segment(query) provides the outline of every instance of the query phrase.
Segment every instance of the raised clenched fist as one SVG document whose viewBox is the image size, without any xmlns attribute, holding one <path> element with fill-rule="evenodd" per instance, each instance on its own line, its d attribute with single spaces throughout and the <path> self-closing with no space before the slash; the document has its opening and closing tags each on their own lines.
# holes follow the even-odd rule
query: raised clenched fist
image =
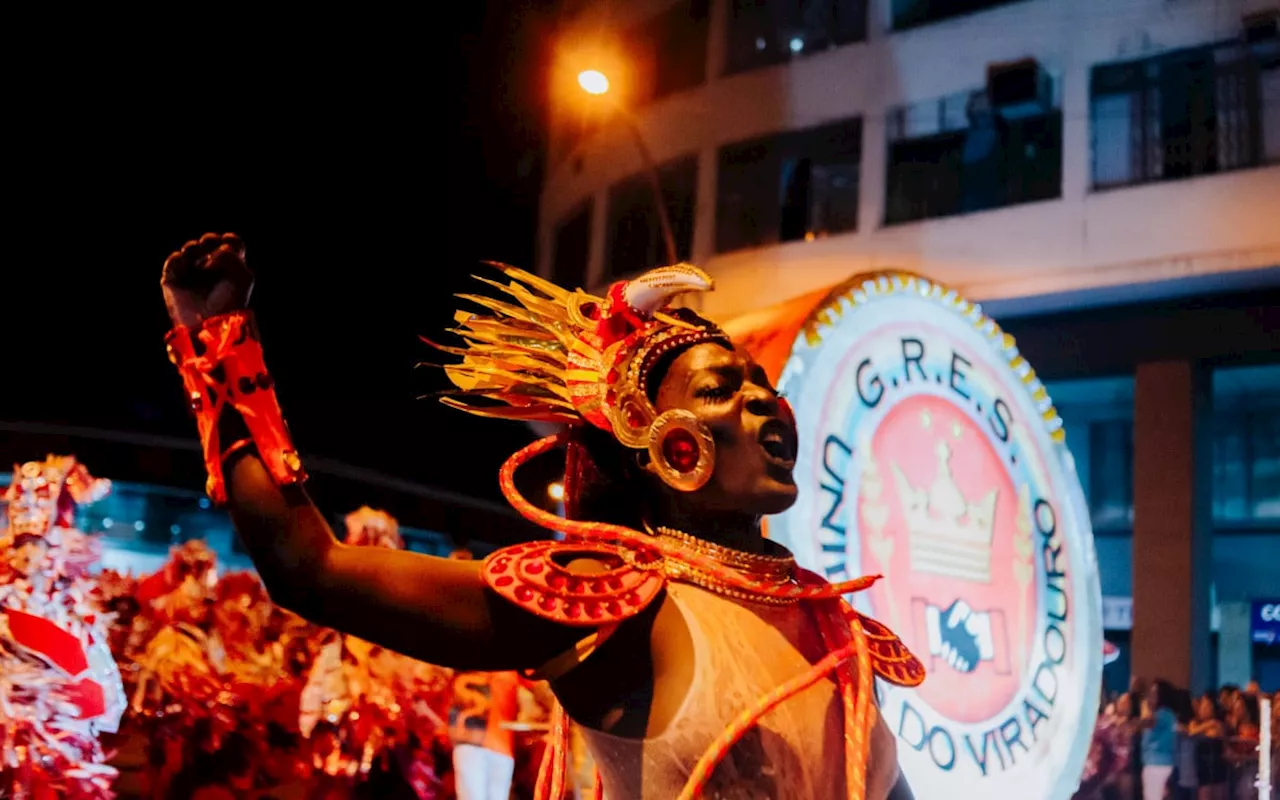
<svg viewBox="0 0 1280 800">
<path fill-rule="evenodd" d="M 190 241 L 166 259 L 163 269 L 161 283 L 167 310 L 173 324 L 194 327 L 211 317 L 246 308 L 253 285 L 253 276 L 245 263 L 245 243 L 236 235 L 207 233 L 198 240 Z"/>
</svg>

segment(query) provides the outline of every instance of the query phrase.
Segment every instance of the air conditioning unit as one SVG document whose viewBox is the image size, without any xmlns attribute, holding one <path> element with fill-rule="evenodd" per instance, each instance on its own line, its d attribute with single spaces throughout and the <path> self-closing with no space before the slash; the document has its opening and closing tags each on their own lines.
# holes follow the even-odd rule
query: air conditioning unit
<svg viewBox="0 0 1280 800">
<path fill-rule="evenodd" d="M 1252 45 L 1280 39 L 1280 9 L 1268 9 L 1244 15 L 1242 19 L 1243 39 L 1246 44 Z"/>
<path fill-rule="evenodd" d="M 993 109 L 1007 119 L 1016 119 L 1043 114 L 1051 110 L 1053 105 L 1053 80 L 1037 60 L 1029 58 L 1018 61 L 992 64 L 987 67 L 986 91 Z"/>
</svg>

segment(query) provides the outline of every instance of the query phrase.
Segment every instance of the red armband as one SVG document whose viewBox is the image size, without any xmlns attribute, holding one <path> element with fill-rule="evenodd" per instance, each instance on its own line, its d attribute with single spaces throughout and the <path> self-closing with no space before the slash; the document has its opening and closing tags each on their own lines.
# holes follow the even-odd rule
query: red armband
<svg viewBox="0 0 1280 800">
<path fill-rule="evenodd" d="M 227 500 L 223 464 L 227 456 L 244 446 L 254 445 L 276 485 L 298 484 L 307 477 L 293 444 L 276 397 L 273 381 L 266 368 L 256 325 L 251 311 L 238 311 L 206 319 L 198 330 L 182 326 L 173 329 L 166 337 L 168 355 L 180 373 L 191 409 L 196 418 L 208 476 L 207 491 L 213 502 L 221 504 Z M 220 441 L 218 426 L 224 407 L 228 404 L 242 416 L 251 438 L 225 444 Z"/>
</svg>

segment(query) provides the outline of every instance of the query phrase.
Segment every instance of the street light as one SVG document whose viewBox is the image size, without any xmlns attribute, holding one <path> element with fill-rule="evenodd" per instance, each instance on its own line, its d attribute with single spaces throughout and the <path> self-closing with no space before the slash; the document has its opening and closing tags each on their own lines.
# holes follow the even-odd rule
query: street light
<svg viewBox="0 0 1280 800">
<path fill-rule="evenodd" d="M 668 264 L 676 264 L 679 260 L 674 237 L 665 202 L 662 195 L 661 186 L 657 168 L 635 117 L 620 104 L 609 99 L 609 106 L 622 120 L 632 136 L 643 163 L 651 188 L 666 251 Z M 601 71 L 592 69 L 581 71 L 578 75 L 578 85 L 585 92 L 594 96 L 605 96 L 609 92 L 610 82 L 607 76 Z"/>
<path fill-rule="evenodd" d="M 610 85 L 607 76 L 597 70 L 585 70 L 578 75 L 578 82 L 580 87 L 589 94 L 594 95 L 602 95 L 608 92 Z"/>
</svg>

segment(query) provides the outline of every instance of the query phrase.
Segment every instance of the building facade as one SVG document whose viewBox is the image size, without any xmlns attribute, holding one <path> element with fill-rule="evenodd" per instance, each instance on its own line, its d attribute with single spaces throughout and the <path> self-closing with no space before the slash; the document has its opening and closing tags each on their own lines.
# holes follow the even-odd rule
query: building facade
<svg viewBox="0 0 1280 800">
<path fill-rule="evenodd" d="M 651 183 L 660 186 L 678 256 L 708 269 L 718 284 L 697 308 L 747 337 L 811 307 L 826 291 L 860 272 L 899 267 L 948 284 L 982 305 L 1009 331 L 1046 381 L 1061 412 L 1090 503 L 1112 636 L 1123 655 L 1107 672 L 1114 688 L 1134 674 L 1167 677 L 1194 688 L 1256 677 L 1280 687 L 1280 656 L 1272 645 L 1252 642 L 1255 607 L 1280 595 L 1280 541 L 1280 295 L 1280 43 L 1272 0 L 832 0 L 798 3 L 733 0 L 659 0 L 629 3 L 576 3 L 565 7 L 538 243 L 540 272 L 562 283 L 596 287 L 667 260 Z M 615 85 L 600 99 L 558 87 L 588 67 L 604 70 Z M 784 356 L 796 323 L 779 341 Z"/>
</svg>

